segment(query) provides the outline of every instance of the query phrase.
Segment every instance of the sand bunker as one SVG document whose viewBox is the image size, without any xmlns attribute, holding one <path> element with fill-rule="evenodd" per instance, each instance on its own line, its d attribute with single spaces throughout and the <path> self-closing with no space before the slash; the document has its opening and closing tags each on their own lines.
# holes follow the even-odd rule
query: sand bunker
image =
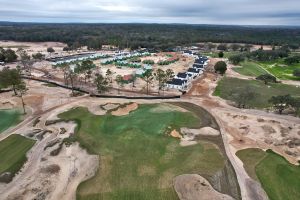
<svg viewBox="0 0 300 200">
<path fill-rule="evenodd" d="M 214 189 L 206 179 L 199 175 L 193 174 L 189 174 L 185 175 L 176 176 L 173 182 L 174 186 L 180 200 L 233 200 L 233 198 L 227 195 L 220 193 Z"/>
<path fill-rule="evenodd" d="M 170 134 L 172 137 L 181 139 L 182 137 L 182 136 L 175 128 Z"/>
<path fill-rule="evenodd" d="M 154 108 L 153 108 L 149 111 L 155 113 L 171 112 L 177 111 L 180 112 L 189 112 L 183 108 L 181 108 L 181 107 L 166 103 L 162 103 L 160 104 Z"/>
<path fill-rule="evenodd" d="M 138 104 L 136 103 L 132 103 L 125 106 L 126 107 L 121 107 L 117 110 L 112 112 L 111 114 L 115 116 L 122 116 L 127 115 L 132 111 L 136 110 L 138 108 Z"/>
</svg>

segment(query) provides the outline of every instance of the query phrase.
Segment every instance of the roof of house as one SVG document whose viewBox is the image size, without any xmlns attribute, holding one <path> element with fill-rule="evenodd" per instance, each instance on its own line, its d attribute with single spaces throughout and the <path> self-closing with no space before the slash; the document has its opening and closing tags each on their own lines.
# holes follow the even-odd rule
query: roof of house
<svg viewBox="0 0 300 200">
<path fill-rule="evenodd" d="M 194 63 L 193 68 L 201 69 L 204 68 L 203 65 L 204 64 L 195 64 Z"/>
<path fill-rule="evenodd" d="M 193 73 L 199 73 L 199 70 L 194 68 L 190 68 L 189 67 L 188 72 Z"/>
<path fill-rule="evenodd" d="M 178 72 L 177 77 L 182 78 L 186 78 L 187 77 L 187 73 L 185 72 L 183 73 L 179 73 Z"/>
<path fill-rule="evenodd" d="M 185 82 L 186 84 L 186 80 L 184 80 L 173 78 L 175 79 L 171 79 L 173 80 L 167 82 L 167 84 L 177 85 L 181 85 L 180 86 L 184 84 Z"/>
</svg>

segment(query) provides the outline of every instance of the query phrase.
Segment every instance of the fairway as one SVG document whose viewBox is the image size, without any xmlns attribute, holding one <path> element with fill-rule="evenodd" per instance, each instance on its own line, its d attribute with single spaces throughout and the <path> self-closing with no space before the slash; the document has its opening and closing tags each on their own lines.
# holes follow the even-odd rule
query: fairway
<svg viewBox="0 0 300 200">
<path fill-rule="evenodd" d="M 266 86 L 262 81 L 252 80 L 247 80 L 235 78 L 224 77 L 219 81 L 214 93 L 215 96 L 219 96 L 224 99 L 229 100 L 233 100 L 232 97 L 231 93 L 234 89 L 241 88 L 245 88 L 248 86 L 252 87 L 254 90 L 258 95 L 257 97 L 250 102 L 249 103 L 250 106 L 254 108 L 267 108 L 271 106 L 271 105 L 268 101 L 272 96 L 283 95 L 291 94 L 295 97 L 300 97 L 300 89 L 295 86 L 277 83 L 270 83 Z"/>
<path fill-rule="evenodd" d="M 286 159 L 270 150 L 266 152 L 259 149 L 245 149 L 237 152 L 237 156 L 242 160 L 247 171 L 249 174 L 249 169 L 255 169 L 256 176 L 257 176 L 268 196 L 272 200 L 300 200 L 300 167 L 295 165 L 290 164 Z M 250 172 L 250 176 L 253 176 L 253 174 Z"/>
<path fill-rule="evenodd" d="M 23 136 L 14 134 L 5 139 L 1 141 L 0 142 L 0 174 L 4 173 L 5 172 L 9 172 L 13 175 L 18 172 L 23 165 L 26 161 L 27 160 L 26 155 L 27 151 L 30 150 L 33 145 L 34 145 L 35 141 L 24 137 Z"/>
<path fill-rule="evenodd" d="M 199 128 L 202 124 L 201 119 L 191 112 L 182 112 L 169 106 L 162 104 L 143 104 L 136 110 L 125 116 L 115 116 L 108 114 L 101 116 L 97 116 L 92 114 L 85 108 L 80 107 L 59 115 L 60 118 L 67 120 L 75 120 L 78 124 L 75 138 L 91 153 L 100 155 L 99 170 L 94 177 L 80 184 L 77 191 L 77 199 L 91 200 L 98 199 L 126 199 L 130 200 L 151 199 L 161 200 L 178 199 L 172 185 L 172 181 L 175 176 L 187 173 L 194 173 L 202 175 L 211 176 L 224 168 L 224 158 L 218 148 L 210 142 L 201 142 L 195 146 L 181 147 L 179 144 L 179 140 L 171 137 L 167 134 L 174 129 L 178 130 L 182 127 Z"/>
<path fill-rule="evenodd" d="M 21 113 L 16 110 L 0 110 L 0 134 L 4 131 L 12 126 L 13 126 L 20 122 L 20 117 Z"/>
<path fill-rule="evenodd" d="M 260 75 L 265 74 L 268 72 L 265 70 L 260 66 L 254 62 L 250 62 L 246 61 L 247 62 L 243 62 L 239 65 L 241 65 L 241 67 L 234 67 L 233 70 L 241 74 L 241 75 L 250 76 L 256 77 Z"/>
<path fill-rule="evenodd" d="M 286 80 L 291 80 L 300 81 L 300 77 L 297 77 L 293 76 L 293 71 L 296 69 L 300 69 L 300 63 L 290 65 L 286 65 L 283 60 L 278 60 L 274 62 L 261 62 L 256 64 L 258 64 L 266 70 L 270 72 L 272 74 L 279 79 Z"/>
</svg>

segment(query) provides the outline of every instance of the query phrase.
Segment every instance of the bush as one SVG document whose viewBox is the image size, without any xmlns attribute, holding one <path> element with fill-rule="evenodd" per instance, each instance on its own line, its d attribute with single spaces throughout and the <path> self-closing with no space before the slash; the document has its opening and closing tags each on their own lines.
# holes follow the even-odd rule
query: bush
<svg viewBox="0 0 300 200">
<path fill-rule="evenodd" d="M 300 69 L 296 69 L 293 71 L 293 75 L 297 77 L 300 77 Z"/>
<path fill-rule="evenodd" d="M 264 74 L 259 76 L 255 79 L 258 80 L 264 81 L 264 82 L 266 85 L 270 82 L 277 83 L 276 77 L 275 77 L 270 74 Z"/>
<path fill-rule="evenodd" d="M 221 50 L 218 54 L 219 58 L 223 58 L 224 56 L 223 50 L 222 52 Z"/>
<path fill-rule="evenodd" d="M 241 54 L 235 54 L 237 55 L 233 55 L 229 57 L 229 61 L 233 64 L 235 65 L 239 64 L 239 63 L 244 61 L 245 59 L 245 57 Z"/>
<path fill-rule="evenodd" d="M 224 75 L 227 69 L 227 65 L 224 61 L 220 61 L 216 63 L 214 67 L 215 71 L 223 75 L 223 73 Z"/>
</svg>

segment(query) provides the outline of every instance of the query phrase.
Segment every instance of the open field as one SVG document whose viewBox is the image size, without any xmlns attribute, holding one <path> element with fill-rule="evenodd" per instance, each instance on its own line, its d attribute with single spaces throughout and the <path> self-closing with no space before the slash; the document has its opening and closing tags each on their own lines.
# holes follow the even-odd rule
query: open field
<svg viewBox="0 0 300 200">
<path fill-rule="evenodd" d="M 19 111 L 15 110 L 0 110 L 0 133 L 21 121 L 20 119 L 20 115 Z"/>
<path fill-rule="evenodd" d="M 261 183 L 266 192 L 271 200 L 296 200 L 300 198 L 300 189 L 299 191 L 300 183 L 300 167 L 295 165 L 290 164 L 287 160 L 272 151 L 269 150 L 265 152 L 259 149 L 245 149 L 237 152 L 237 156 L 243 161 L 246 169 L 250 176 L 254 176 L 253 171 L 255 170 L 256 175 Z"/>
<path fill-rule="evenodd" d="M 249 103 L 250 106 L 256 108 L 266 108 L 270 106 L 271 105 L 267 102 L 272 96 L 281 95 L 291 94 L 295 97 L 300 97 L 300 89 L 295 86 L 282 84 L 278 83 L 270 83 L 266 85 L 261 81 L 251 80 L 247 80 L 235 78 L 231 78 L 225 77 L 219 81 L 214 93 L 215 96 L 219 96 L 227 100 L 233 100 L 231 96 L 231 91 L 238 88 L 244 88 L 248 86 L 253 87 L 254 91 L 259 95 Z"/>
<path fill-rule="evenodd" d="M 27 160 L 26 155 L 27 151 L 31 149 L 31 147 L 35 144 L 35 140 L 28 139 L 22 136 L 14 134 L 5 139 L 1 141 L 0 142 L 0 174 L 4 173 L 5 172 L 9 172 L 13 175 L 18 172 L 23 165 L 26 161 Z"/>
<path fill-rule="evenodd" d="M 176 199 L 177 197 L 172 185 L 172 181 L 175 176 L 186 173 L 193 173 L 211 176 L 224 167 L 224 159 L 220 151 L 213 144 L 206 142 L 201 142 L 193 146 L 181 147 L 178 140 L 168 135 L 174 129 L 179 130 L 180 127 L 185 127 L 198 128 L 202 124 L 200 119 L 194 114 L 190 112 L 183 112 L 174 106 L 170 110 L 170 106 L 154 104 L 147 105 L 139 105 L 139 108 L 127 115 L 121 116 L 114 116 L 110 114 L 102 116 L 96 116 L 88 112 L 87 108 L 76 108 L 60 115 L 60 118 L 68 120 L 74 120 L 78 123 L 76 138 L 91 153 L 100 154 L 100 166 L 96 176 L 80 185 L 77 192 L 78 199 Z"/>
<path fill-rule="evenodd" d="M 233 70 L 243 75 L 247 76 L 251 76 L 256 77 L 260 75 L 265 74 L 268 72 L 261 67 L 261 66 L 254 62 L 248 61 L 247 61 L 240 64 L 242 66 L 238 67 L 234 67 Z"/>
</svg>

